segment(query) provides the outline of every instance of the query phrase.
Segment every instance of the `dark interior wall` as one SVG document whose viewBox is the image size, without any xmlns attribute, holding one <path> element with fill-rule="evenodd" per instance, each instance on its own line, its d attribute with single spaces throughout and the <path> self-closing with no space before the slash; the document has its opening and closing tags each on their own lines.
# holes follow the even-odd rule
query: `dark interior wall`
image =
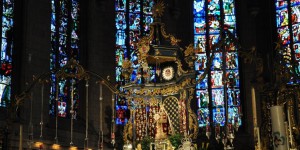
<svg viewBox="0 0 300 150">
<path fill-rule="evenodd" d="M 88 32 L 87 40 L 88 44 L 87 66 L 88 70 L 92 71 L 111 81 L 111 83 L 115 83 L 115 68 L 115 51 L 114 53 L 115 45 L 115 20 L 114 5 L 114 1 L 108 0 L 101 0 L 103 1 L 95 0 L 90 0 L 88 5 L 88 9 L 87 34 Z M 89 95 L 91 101 L 89 105 L 93 107 L 89 112 L 91 115 L 89 120 L 92 125 L 98 130 L 99 126 L 99 112 L 100 108 L 99 103 L 99 86 L 96 82 L 96 80 L 91 80 L 90 87 Z M 105 141 L 109 143 L 110 138 L 111 124 L 111 115 L 112 93 L 103 85 L 103 105 L 102 116 L 106 119 L 102 120 L 104 129 L 104 133 L 106 136 Z"/>
<path fill-rule="evenodd" d="M 50 21 L 49 17 L 51 9 L 50 1 L 46 0 L 39 1 L 33 0 L 28 0 L 23 3 L 23 13 L 22 11 L 23 23 L 22 30 L 23 44 L 21 49 L 23 50 L 21 64 L 22 65 L 17 68 L 21 68 L 22 72 L 19 75 L 21 88 L 21 91 L 25 90 L 29 84 L 33 81 L 33 77 L 38 75 L 49 71 L 50 61 L 49 63 L 50 53 L 49 55 L 50 49 Z M 40 96 L 40 91 L 37 91 L 37 88 L 33 90 L 38 92 L 32 92 L 34 96 L 33 98 L 35 106 L 34 107 L 38 109 L 41 104 L 39 100 L 38 96 Z M 28 119 L 29 117 L 28 109 L 30 105 L 29 105 L 28 101 L 25 101 L 24 106 L 23 113 L 21 113 L 24 119 Z M 45 108 L 49 108 L 48 107 L 45 102 Z M 34 113 L 39 114 L 38 111 Z M 33 115 L 36 117 L 38 115 Z"/>
</svg>

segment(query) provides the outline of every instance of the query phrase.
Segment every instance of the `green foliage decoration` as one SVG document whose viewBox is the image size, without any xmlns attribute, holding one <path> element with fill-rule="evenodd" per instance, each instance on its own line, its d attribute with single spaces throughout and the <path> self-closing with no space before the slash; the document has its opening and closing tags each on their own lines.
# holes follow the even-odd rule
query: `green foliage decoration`
<svg viewBox="0 0 300 150">
<path fill-rule="evenodd" d="M 169 136 L 169 140 L 171 143 L 174 148 L 175 146 L 175 149 L 179 149 L 178 148 L 181 144 L 181 140 L 183 137 L 183 135 L 179 134 L 176 134 Z"/>
<path fill-rule="evenodd" d="M 145 136 L 141 142 L 142 150 L 150 150 L 150 143 L 155 141 L 151 138 L 152 137 L 146 136 L 146 138 Z"/>
</svg>

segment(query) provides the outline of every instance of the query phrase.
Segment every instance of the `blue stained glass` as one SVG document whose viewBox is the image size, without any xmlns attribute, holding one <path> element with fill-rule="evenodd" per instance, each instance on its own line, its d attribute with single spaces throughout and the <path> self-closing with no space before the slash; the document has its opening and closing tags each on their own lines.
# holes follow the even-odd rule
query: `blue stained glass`
<svg viewBox="0 0 300 150">
<path fill-rule="evenodd" d="M 195 69 L 196 70 L 204 70 L 206 68 L 207 58 L 205 53 L 201 53 L 203 54 L 196 54 Z"/>
<path fill-rule="evenodd" d="M 195 19 L 197 17 L 201 17 L 205 16 L 205 0 L 194 0 L 194 13 Z"/>
<path fill-rule="evenodd" d="M 199 127 L 205 127 L 208 123 L 209 125 L 209 118 L 210 112 L 208 108 L 201 108 L 197 110 L 198 119 Z"/>
<path fill-rule="evenodd" d="M 124 58 L 127 59 L 129 58 L 130 54 L 129 54 L 127 49 L 125 48 L 127 47 L 122 47 L 122 48 L 124 51 Z"/>
<path fill-rule="evenodd" d="M 121 12 L 117 12 L 116 15 L 116 21 L 115 19 L 116 23 L 116 29 L 121 30 L 125 30 L 126 28 L 126 22 L 125 18 L 126 20 L 125 13 Z"/>
<path fill-rule="evenodd" d="M 196 89 L 207 89 L 208 87 L 208 80 L 207 75 L 202 79 L 204 80 L 199 81 L 201 82 L 196 85 Z M 199 71 L 199 74 L 197 74 L 196 78 L 196 82 L 197 81 L 203 76 L 204 72 L 205 71 Z"/>
<path fill-rule="evenodd" d="M 214 125 L 219 124 L 224 127 L 225 121 L 225 94 L 227 99 L 234 100 L 227 106 L 240 106 L 239 91 L 238 56 L 236 46 L 231 42 L 226 42 L 224 47 L 216 49 L 214 55 L 210 69 L 210 73 L 201 81 L 196 86 L 197 91 L 196 92 L 199 110 L 198 111 L 198 116 L 199 126 L 202 127 L 209 125 L 209 119 L 205 120 L 203 115 L 204 109 L 209 113 L 213 113 L 213 119 Z M 194 41 L 196 58 L 195 65 L 195 70 L 197 71 L 196 80 L 198 80 L 203 73 L 205 68 L 202 67 L 202 60 L 206 60 L 208 55 L 212 55 L 212 53 L 206 55 L 206 47 L 211 51 L 214 45 L 219 43 L 221 31 L 227 30 L 236 36 L 236 29 L 235 4 L 235 0 L 209 0 L 206 4 L 204 0 L 194 0 Z M 202 104 L 200 98 L 200 91 L 206 91 L 212 95 L 211 99 L 213 103 L 213 110 L 209 110 L 208 106 Z M 237 122 L 241 124 L 240 118 L 235 119 L 236 111 L 229 111 L 229 115 L 234 116 L 234 121 L 230 121 L 231 124 Z M 208 34 L 205 28 L 207 23 L 209 27 Z M 221 10 L 222 8 L 225 16 L 221 17 Z M 225 87 L 223 80 L 228 80 Z M 236 97 L 228 97 L 230 93 Z M 209 16 L 204 16 L 206 11 Z M 226 66 L 223 66 L 224 62 L 225 61 Z M 226 79 L 223 79 L 225 73 Z M 221 8 L 220 2 L 223 4 Z M 225 68 L 227 72 L 223 72 Z M 210 77 L 210 81 L 206 80 Z M 221 18 L 225 19 L 222 22 Z M 207 10 L 206 9 L 205 5 L 207 6 Z M 225 88 L 226 94 L 224 91 Z"/>
<path fill-rule="evenodd" d="M 288 16 L 288 11 L 286 7 L 285 9 L 277 10 L 276 13 L 277 23 L 277 27 L 287 26 L 288 25 L 288 21 L 289 17 Z"/>
<path fill-rule="evenodd" d="M 116 67 L 116 80 L 120 86 L 121 85 L 126 82 L 129 82 L 139 84 L 141 83 L 141 70 L 138 69 L 140 65 L 138 62 L 138 56 L 136 52 L 137 47 L 137 43 L 142 35 L 146 35 L 149 34 L 150 28 L 150 24 L 153 23 L 152 8 L 154 4 L 154 0 L 115 0 L 116 20 L 115 18 L 116 24 L 116 62 L 118 67 Z M 122 63 L 126 59 L 131 62 L 131 67 L 134 68 L 130 74 L 129 81 L 125 81 L 122 76 Z M 155 77 L 156 68 L 151 68 L 150 66 L 150 70 L 149 74 L 143 73 L 146 81 L 152 81 L 156 80 Z M 122 114 L 117 112 L 116 124 L 122 125 L 126 124 L 126 120 L 130 116 L 125 116 L 125 121 Z M 125 99 L 125 103 L 123 104 L 116 102 L 116 109 L 120 110 L 121 106 L 127 105 Z M 129 109 L 124 107 L 124 111 L 125 110 Z M 127 5 L 130 7 L 126 8 L 126 6 Z M 120 51 L 121 48 L 124 51 Z M 140 136 L 136 138 L 141 138 Z"/>
<path fill-rule="evenodd" d="M 288 7 L 287 6 L 287 1 L 285 0 L 280 0 L 282 1 L 278 1 L 274 4 L 276 4 L 276 9 L 280 9 Z"/>
<path fill-rule="evenodd" d="M 78 61 L 79 57 L 79 17 L 79 0 L 63 0 L 59 1 L 51 0 L 52 7 L 51 22 L 51 42 L 50 65 L 50 69 L 53 70 L 57 69 L 57 70 L 66 65 L 68 61 L 72 58 Z M 55 105 L 58 109 L 57 112 L 58 116 L 63 117 L 67 117 L 68 111 L 72 105 L 74 106 L 75 114 L 74 118 L 76 118 L 76 112 L 78 107 L 79 101 L 78 83 L 77 79 L 74 79 L 73 92 L 73 96 L 74 104 L 69 104 L 68 102 L 70 98 L 72 81 L 70 79 L 66 80 L 57 81 L 54 72 L 51 76 L 50 102 L 50 108 L 49 113 L 55 116 Z M 56 96 L 56 90 L 58 93 L 58 100 L 57 105 L 55 100 Z M 69 38 L 70 42 L 70 47 L 67 47 L 67 41 Z M 55 89 L 57 83 L 59 85 L 59 89 Z M 55 24 L 57 20 L 60 24 Z M 67 3 L 72 4 L 68 6 Z M 67 32 L 70 31 L 70 34 Z M 72 72 L 72 70 L 69 71 Z"/>
<path fill-rule="evenodd" d="M 125 31 L 121 30 L 117 30 L 116 37 L 116 44 L 120 46 L 125 45 L 125 41 L 126 37 Z"/>
<path fill-rule="evenodd" d="M 144 30 L 145 32 L 149 32 L 150 30 L 150 26 L 153 22 L 153 17 L 151 16 L 145 16 L 143 23 L 144 21 Z"/>
<path fill-rule="evenodd" d="M 281 40 L 283 45 L 289 44 L 290 42 L 290 38 L 289 29 L 286 25 L 285 27 L 278 28 L 277 30 L 278 34 L 278 38 Z"/>
<path fill-rule="evenodd" d="M 239 117 L 239 113 L 240 115 L 239 111 L 239 107 L 229 107 L 228 112 L 228 122 L 232 124 L 235 124 L 233 123 L 238 122 L 238 124 L 241 124 L 241 119 Z"/>
<path fill-rule="evenodd" d="M 295 72 L 297 77 L 299 77 L 300 73 L 300 60 L 299 49 L 300 43 L 299 45 L 300 39 L 300 28 L 299 30 L 300 24 L 300 1 L 298 0 L 288 0 L 284 1 L 280 0 L 275 3 L 276 9 L 276 22 L 278 37 L 278 39 L 282 41 L 282 45 L 284 49 L 284 50 L 279 53 L 284 57 L 286 67 L 288 67 L 295 68 Z M 297 79 L 293 76 L 292 76 L 288 84 L 299 84 L 300 82 L 300 81 L 295 81 L 299 79 Z M 295 62 L 292 62 L 292 58 L 294 58 Z M 292 42 L 291 40 L 291 36 L 292 36 L 293 40 Z M 290 33 L 290 31 L 292 31 L 292 35 Z M 291 53 L 293 49 L 294 53 Z M 291 27 L 289 23 L 293 24 L 291 25 Z M 288 2 L 290 2 L 290 6 L 289 4 Z"/>
<path fill-rule="evenodd" d="M 115 10 L 118 11 L 126 11 L 125 7 L 126 9 L 126 0 L 116 0 L 115 3 Z"/>
<path fill-rule="evenodd" d="M 213 111 L 213 118 L 214 124 L 220 124 L 220 126 L 224 126 L 225 122 L 225 109 L 223 108 L 214 108 Z"/>
<path fill-rule="evenodd" d="M 138 14 L 134 14 L 130 13 L 129 15 L 130 19 L 129 22 L 130 30 L 140 30 L 140 15 Z"/>
<path fill-rule="evenodd" d="M 140 0 L 129 0 L 129 12 L 136 13 L 140 13 L 141 9 L 141 7 Z"/>
<path fill-rule="evenodd" d="M 201 18 L 194 18 L 194 33 L 197 34 L 205 34 L 206 31 L 205 30 L 206 23 L 205 22 L 205 18 L 203 17 L 199 17 Z"/>
<path fill-rule="evenodd" d="M 230 89 L 228 89 L 227 92 L 227 97 L 228 105 L 231 106 L 235 104 L 233 103 L 237 103 L 236 100 L 236 96 L 234 90 Z"/>
<path fill-rule="evenodd" d="M 290 3 L 291 1 L 291 6 L 300 5 L 300 1 L 298 0 L 291 0 Z"/>
<path fill-rule="evenodd" d="M 51 16 L 51 32 L 55 32 L 56 20 L 55 14 L 54 12 Z"/>
<path fill-rule="evenodd" d="M 224 0 L 223 3 L 224 12 L 225 16 L 235 16 L 235 11 L 234 0 Z"/>
<path fill-rule="evenodd" d="M 214 70 L 221 70 L 223 65 L 222 64 L 223 60 L 222 62 L 222 53 L 218 52 L 214 54 L 214 56 L 211 69 Z"/>
<path fill-rule="evenodd" d="M 208 5 L 208 14 L 211 15 L 216 15 L 220 16 L 220 9 L 219 0 L 211 0 Z"/>
<path fill-rule="evenodd" d="M 11 79 L 12 67 L 12 63 L 13 37 L 13 27 L 14 23 L 13 19 L 14 15 L 14 1 L 12 0 L 3 0 L 2 3 L 2 9 L 3 7 L 2 14 L 2 30 L 1 51 L 1 55 L 0 82 L 0 106 L 6 107 L 9 102 L 10 102 L 11 96 Z"/>
<path fill-rule="evenodd" d="M 156 80 L 156 67 L 152 67 L 151 65 L 150 70 L 150 76 L 149 74 L 150 80 L 149 78 L 150 82 L 154 83 L 158 82 Z"/>
<path fill-rule="evenodd" d="M 234 15 L 225 15 L 224 24 L 224 28 L 231 29 L 235 29 L 236 21 L 236 19 Z"/>
</svg>

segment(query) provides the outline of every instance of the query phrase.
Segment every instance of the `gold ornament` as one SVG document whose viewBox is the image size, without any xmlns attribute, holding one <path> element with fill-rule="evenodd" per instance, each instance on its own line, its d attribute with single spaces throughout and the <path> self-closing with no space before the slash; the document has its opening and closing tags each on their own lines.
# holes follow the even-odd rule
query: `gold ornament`
<svg viewBox="0 0 300 150">
<path fill-rule="evenodd" d="M 159 17 L 161 17 L 163 15 L 165 7 L 164 3 L 162 1 L 158 1 L 153 7 L 152 10 L 153 16 L 154 18 Z"/>
</svg>

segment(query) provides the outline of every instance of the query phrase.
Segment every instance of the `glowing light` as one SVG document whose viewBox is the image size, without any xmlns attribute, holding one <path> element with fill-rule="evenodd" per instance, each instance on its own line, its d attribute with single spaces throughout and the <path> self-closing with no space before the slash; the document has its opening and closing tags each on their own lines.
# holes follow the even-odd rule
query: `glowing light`
<svg viewBox="0 0 300 150">
<path fill-rule="evenodd" d="M 45 148 L 44 147 L 44 146 L 43 142 L 38 142 L 40 141 L 34 143 L 34 147 L 41 149 Z"/>
<path fill-rule="evenodd" d="M 60 149 L 60 145 L 56 144 L 53 144 L 51 148 L 51 149 L 58 150 Z"/>
<path fill-rule="evenodd" d="M 74 146 L 71 146 L 69 150 L 77 150 L 78 148 Z"/>
</svg>

